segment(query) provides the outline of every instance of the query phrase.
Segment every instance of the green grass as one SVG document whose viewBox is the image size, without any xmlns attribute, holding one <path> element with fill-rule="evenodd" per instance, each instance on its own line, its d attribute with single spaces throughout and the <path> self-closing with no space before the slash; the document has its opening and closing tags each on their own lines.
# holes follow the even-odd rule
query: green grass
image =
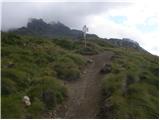
<svg viewBox="0 0 160 120">
<path fill-rule="evenodd" d="M 81 71 L 85 68 L 87 63 L 84 55 L 94 55 L 106 51 L 112 51 L 114 54 L 111 65 L 112 69 L 111 73 L 107 74 L 103 80 L 102 87 L 103 96 L 101 115 L 102 118 L 123 118 L 121 119 L 130 118 L 158 118 L 159 114 L 158 108 L 159 102 L 158 95 L 159 97 L 159 57 L 147 53 L 138 51 L 134 49 L 130 49 L 115 47 L 99 39 L 92 38 L 88 38 L 87 43 L 87 48 L 84 48 L 84 41 L 79 41 L 68 39 L 50 39 L 39 37 L 17 35 L 12 33 L 2 33 L 1 50 L 2 55 L 1 68 L 1 81 L 2 85 L 1 90 L 2 94 L 1 97 L 2 115 L 1 113 L 2 118 L 43 118 L 44 113 L 54 110 L 57 105 L 60 104 L 67 99 L 67 90 L 62 81 L 65 80 L 71 81 L 72 80 L 79 80 Z M 23 95 L 28 95 L 31 100 L 31 106 L 26 108 L 22 102 Z"/>
<path fill-rule="evenodd" d="M 17 95 L 3 96 L 1 98 L 1 109 L 2 107 L 1 112 L 1 117 L 4 118 L 11 118 L 9 119 L 14 118 L 22 118 L 26 117 L 24 115 L 25 111 L 25 107 L 23 105 L 21 100 L 22 98 L 16 94 Z"/>
<path fill-rule="evenodd" d="M 2 106 L 2 118 L 42 118 L 44 113 L 49 110 L 53 110 L 56 106 L 58 104 L 62 103 L 67 97 L 67 90 L 64 86 L 61 80 L 77 80 L 80 76 L 80 72 L 85 67 L 86 61 L 83 56 L 80 55 L 71 50 L 69 41 L 63 42 L 58 42 L 60 41 L 43 38 L 34 37 L 30 36 L 22 36 L 10 33 L 2 33 L 2 73 L 1 71 L 2 79 L 2 102 L 1 100 Z M 30 107 L 25 108 L 22 103 L 22 99 L 24 95 L 28 95 L 31 99 L 32 103 Z"/>
<path fill-rule="evenodd" d="M 159 81 L 158 68 L 159 64 L 158 57 L 147 54 L 142 52 L 138 52 L 134 50 L 128 49 L 126 53 L 122 48 L 118 48 L 114 49 L 110 49 L 110 50 L 115 52 L 115 56 L 112 63 L 112 72 L 106 75 L 106 76 L 103 81 L 103 102 L 104 106 L 101 112 L 102 112 L 101 118 L 119 118 L 123 119 L 126 118 L 130 119 L 135 118 L 143 118 L 150 119 L 158 118 L 159 114 L 159 106 L 158 108 L 159 102 Z"/>
<path fill-rule="evenodd" d="M 44 76 L 34 83 L 33 84 L 32 88 L 31 86 L 30 88 L 27 92 L 27 93 L 30 97 L 32 101 L 35 101 L 37 99 L 42 100 L 45 105 L 47 109 L 52 110 L 57 104 L 62 103 L 62 102 L 65 98 L 67 96 L 67 92 L 65 87 L 61 85 L 60 81 L 59 81 L 54 78 L 48 76 Z"/>
</svg>

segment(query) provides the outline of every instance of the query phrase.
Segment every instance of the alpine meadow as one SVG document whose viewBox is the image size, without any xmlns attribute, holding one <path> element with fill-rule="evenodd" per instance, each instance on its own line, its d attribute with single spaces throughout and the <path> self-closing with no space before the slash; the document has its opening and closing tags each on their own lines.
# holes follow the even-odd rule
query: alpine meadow
<svg viewBox="0 0 160 120">
<path fill-rule="evenodd" d="M 99 16 L 99 20 L 92 25 L 97 25 L 102 24 L 101 29 L 98 26 L 94 28 L 84 20 L 82 24 L 77 22 L 83 20 L 79 17 L 86 18 L 92 16 L 91 11 L 98 15 L 102 13 L 96 6 L 101 5 L 102 11 L 113 9 L 121 9 L 115 6 L 129 6 L 128 3 L 105 3 L 105 5 L 93 3 L 65 3 L 52 3 L 48 4 L 43 2 L 35 8 L 31 5 L 36 3 L 16 3 L 16 9 L 10 10 L 13 3 L 3 3 L 2 5 L 2 16 L 1 45 L 1 118 L 6 119 L 90 119 L 159 119 L 159 56 L 152 53 L 141 44 L 136 39 L 128 37 L 118 31 L 117 26 L 112 35 L 107 32 L 106 37 L 101 37 L 101 35 L 96 32 L 89 32 L 95 30 L 104 32 L 102 21 Z M 7 25 L 18 25 L 24 17 L 27 23 L 16 27 L 7 27 Z M 19 6 L 22 4 L 28 6 L 23 8 L 27 10 L 24 10 Z M 28 20 L 23 16 L 23 12 L 28 15 Z M 124 29 L 120 29 L 121 31 L 132 34 L 132 32 L 125 31 Z M 114 34 L 123 35 L 122 37 L 115 37 Z M 52 16 L 57 16 L 49 22 L 48 21 Z M 74 11 L 72 17 L 69 15 L 70 11 Z M 107 23 L 111 25 L 106 28 L 112 30 L 111 23 Z M 7 18 L 12 18 L 9 23 L 7 23 Z M 107 9 L 103 6 L 110 4 Z M 81 29 L 75 25 L 80 24 Z M 115 19 L 120 22 L 120 17 Z M 17 13 L 22 9 L 21 14 Z M 89 13 L 83 12 L 83 9 L 88 12 Z M 87 17 L 82 15 L 89 14 Z M 71 27 L 69 23 L 73 23 Z M 147 38 L 143 40 L 147 42 Z M 36 9 L 35 14 L 33 9 Z M 32 9 L 31 13 L 28 12 Z M 46 7 L 41 6 L 46 5 Z M 17 14 L 12 14 L 12 12 Z M 48 15 L 49 17 L 44 17 Z"/>
</svg>

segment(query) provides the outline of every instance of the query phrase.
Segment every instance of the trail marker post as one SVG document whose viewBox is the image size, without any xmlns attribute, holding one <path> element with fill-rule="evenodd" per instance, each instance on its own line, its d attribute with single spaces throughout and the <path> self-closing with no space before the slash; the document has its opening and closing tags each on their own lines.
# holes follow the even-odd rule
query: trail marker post
<svg viewBox="0 0 160 120">
<path fill-rule="evenodd" d="M 84 40 L 85 46 L 86 49 L 86 34 L 88 31 L 88 29 L 86 25 L 84 25 L 82 29 L 83 33 Z"/>
</svg>

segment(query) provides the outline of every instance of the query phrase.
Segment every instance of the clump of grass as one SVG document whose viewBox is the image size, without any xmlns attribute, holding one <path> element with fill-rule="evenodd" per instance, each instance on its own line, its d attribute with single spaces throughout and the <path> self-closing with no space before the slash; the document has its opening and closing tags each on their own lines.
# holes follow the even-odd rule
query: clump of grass
<svg viewBox="0 0 160 120">
<path fill-rule="evenodd" d="M 60 46 L 65 49 L 70 50 L 72 50 L 76 48 L 77 47 L 79 46 L 76 44 L 77 43 L 72 40 L 66 39 L 60 39 L 62 40 L 57 39 L 53 39 L 52 42 Z"/>
<path fill-rule="evenodd" d="M 84 47 L 84 45 L 80 47 L 80 48 L 76 50 L 76 52 L 81 54 L 84 55 L 94 55 L 99 53 L 100 52 L 104 51 L 103 47 L 99 46 L 100 45 L 93 43 L 95 42 L 88 41 L 86 47 Z"/>
<path fill-rule="evenodd" d="M 1 80 L 1 87 L 2 95 L 8 95 L 16 92 L 17 90 L 17 86 L 15 82 L 8 78 L 5 78 Z"/>
<path fill-rule="evenodd" d="M 35 118 L 39 119 L 37 118 L 43 118 L 42 115 L 45 110 L 45 106 L 43 102 L 41 101 L 39 100 L 41 99 L 34 99 L 34 101 L 33 101 L 31 106 L 26 109 L 26 118 L 31 118 L 29 119 L 33 118 L 37 119 Z"/>
<path fill-rule="evenodd" d="M 39 99 L 44 103 L 47 109 L 52 109 L 50 110 L 54 109 L 55 106 L 63 101 L 67 95 L 66 94 L 66 88 L 60 84 L 60 81 L 59 81 L 54 78 L 49 77 L 45 76 L 47 77 L 40 78 L 38 82 L 37 83 L 33 83 L 35 84 L 34 87 L 30 88 L 31 89 L 27 92 L 33 102 L 34 101 L 38 98 Z"/>
<path fill-rule="evenodd" d="M 54 67 L 57 73 L 57 75 L 60 79 L 69 80 L 75 80 L 79 78 L 80 76 L 80 71 L 78 67 L 74 62 L 72 59 L 64 57 L 60 58 L 57 62 Z"/>
<path fill-rule="evenodd" d="M 17 69 L 12 69 L 14 68 L 10 69 L 3 69 L 2 72 L 2 77 L 4 80 L 5 81 L 7 80 L 4 78 L 10 78 L 8 79 L 12 80 L 12 82 L 10 80 L 10 83 L 14 84 L 12 83 L 16 82 L 14 83 L 17 84 L 17 89 L 19 89 L 19 90 L 24 88 L 22 87 L 27 87 L 28 86 L 27 73 L 19 70 Z M 10 85 L 9 83 L 8 85 Z"/>
<path fill-rule="evenodd" d="M 23 105 L 21 100 L 22 98 L 20 96 L 16 95 L 12 95 L 10 96 L 2 96 L 1 99 L 1 107 L 2 107 L 1 111 L 2 109 L 1 114 L 2 118 L 8 118 L 6 119 L 17 118 L 25 118 L 24 113 L 25 113 L 25 109 Z"/>
</svg>

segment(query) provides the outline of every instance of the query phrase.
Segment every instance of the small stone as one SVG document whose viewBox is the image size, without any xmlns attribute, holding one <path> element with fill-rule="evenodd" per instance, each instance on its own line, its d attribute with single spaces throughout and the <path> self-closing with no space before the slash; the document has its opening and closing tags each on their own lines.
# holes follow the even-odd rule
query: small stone
<svg viewBox="0 0 160 120">
<path fill-rule="evenodd" d="M 92 59 L 88 59 L 87 62 L 88 63 L 93 63 L 93 60 Z"/>
<path fill-rule="evenodd" d="M 100 73 L 107 73 L 111 72 L 112 68 L 110 64 L 105 64 L 101 70 L 100 69 Z"/>
<path fill-rule="evenodd" d="M 88 71 L 83 71 L 83 74 L 86 74 L 87 72 Z"/>
<path fill-rule="evenodd" d="M 30 98 L 28 96 L 24 96 L 22 100 L 23 102 L 26 106 L 30 106 L 31 105 Z"/>
</svg>

